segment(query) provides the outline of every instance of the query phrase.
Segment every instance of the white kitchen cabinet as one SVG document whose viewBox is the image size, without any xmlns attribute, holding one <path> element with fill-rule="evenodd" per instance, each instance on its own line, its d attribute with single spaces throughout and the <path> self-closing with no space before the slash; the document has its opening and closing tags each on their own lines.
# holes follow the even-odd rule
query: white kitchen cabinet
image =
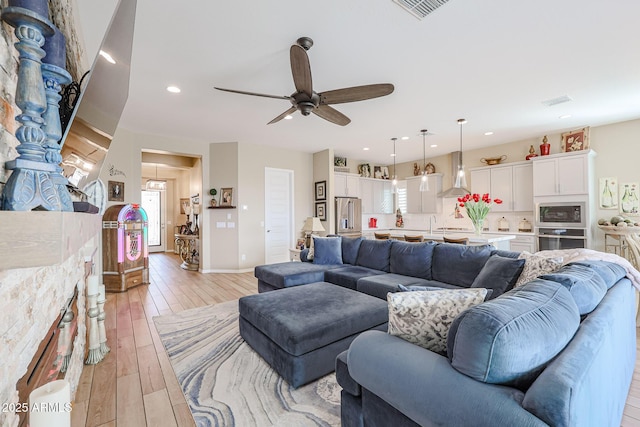
<svg viewBox="0 0 640 427">
<path fill-rule="evenodd" d="M 419 191 L 422 177 L 418 176 L 406 178 L 407 194 L 407 213 L 440 213 L 442 210 L 442 200 L 436 196 L 442 191 L 442 174 L 435 173 L 427 175 L 429 186 L 429 190 L 422 192 Z"/>
<path fill-rule="evenodd" d="M 356 174 L 340 173 L 336 172 L 334 175 L 334 195 L 337 197 L 360 197 L 359 189 L 360 176 Z"/>
<path fill-rule="evenodd" d="M 532 253 L 536 252 L 535 236 L 530 236 L 516 235 L 516 238 L 509 241 L 510 243 L 510 250 L 512 251 L 521 252 L 526 251 Z"/>
<path fill-rule="evenodd" d="M 590 160 L 590 156 L 593 152 L 589 150 L 576 153 L 564 153 L 534 158 L 533 165 L 533 188 L 535 197 L 545 196 L 581 195 L 589 193 Z"/>
<path fill-rule="evenodd" d="M 471 193 L 483 194 L 488 193 L 492 199 L 497 198 L 502 200 L 503 204 L 497 204 L 492 207 L 492 212 L 512 212 L 533 211 L 533 176 L 531 163 L 516 163 L 511 165 L 496 166 L 492 166 L 474 169 L 470 171 L 471 187 Z"/>
<path fill-rule="evenodd" d="M 534 210 L 533 193 L 533 163 L 526 163 L 528 164 L 514 165 L 512 178 L 513 186 L 513 211 L 518 212 L 526 212 Z"/>
<path fill-rule="evenodd" d="M 362 200 L 362 214 L 389 214 L 393 213 L 393 198 L 391 182 L 388 180 L 369 178 L 360 178 L 359 187 L 360 197 Z"/>
</svg>

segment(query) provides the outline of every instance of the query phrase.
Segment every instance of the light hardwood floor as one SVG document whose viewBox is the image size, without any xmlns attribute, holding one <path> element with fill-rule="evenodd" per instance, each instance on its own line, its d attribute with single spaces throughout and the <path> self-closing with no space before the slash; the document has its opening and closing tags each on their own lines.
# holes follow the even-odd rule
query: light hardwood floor
<svg viewBox="0 0 640 427">
<path fill-rule="evenodd" d="M 180 269 L 178 257 L 172 254 L 151 254 L 150 259 L 150 285 L 139 286 L 121 294 L 108 294 L 105 308 L 107 315 L 106 323 L 108 340 L 111 351 L 99 365 L 85 366 L 80 382 L 72 412 L 72 427 L 86 426 L 133 427 L 195 426 L 194 422 L 153 323 L 152 316 L 176 313 L 186 309 L 224 302 L 257 292 L 257 282 L 252 273 L 232 274 L 204 274 Z M 626 427 L 640 427 L 640 361 L 638 359 L 621 426 Z"/>
</svg>

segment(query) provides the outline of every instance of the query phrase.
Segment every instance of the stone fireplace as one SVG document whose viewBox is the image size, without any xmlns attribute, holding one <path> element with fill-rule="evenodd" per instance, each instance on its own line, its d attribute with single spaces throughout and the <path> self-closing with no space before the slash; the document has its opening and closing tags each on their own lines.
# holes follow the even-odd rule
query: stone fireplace
<svg viewBox="0 0 640 427">
<path fill-rule="evenodd" d="M 70 296 L 77 292 L 77 334 L 73 342 L 73 348 L 65 376 L 71 386 L 72 400 L 75 395 L 84 364 L 86 341 L 86 284 L 87 264 L 94 260 L 98 267 L 101 256 L 101 215 L 64 212 L 22 212 L 0 211 L 0 358 L 3 362 L 0 367 L 0 401 L 9 405 L 17 406 L 25 397 L 18 394 L 18 383 L 27 372 L 43 341 L 49 337 L 51 327 L 61 315 L 61 309 L 68 305 Z M 19 424 L 19 414 L 12 412 L 1 412 L 0 425 L 14 427 Z"/>
</svg>

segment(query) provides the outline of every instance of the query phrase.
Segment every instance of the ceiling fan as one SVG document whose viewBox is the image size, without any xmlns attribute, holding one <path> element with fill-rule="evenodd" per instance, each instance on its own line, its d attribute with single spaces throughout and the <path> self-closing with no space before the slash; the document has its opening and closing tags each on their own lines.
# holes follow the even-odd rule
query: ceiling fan
<svg viewBox="0 0 640 427">
<path fill-rule="evenodd" d="M 215 89 L 223 91 L 248 95 L 289 100 L 293 106 L 272 120 L 267 124 L 272 124 L 299 110 L 303 116 L 307 116 L 311 113 L 331 122 L 343 126 L 349 124 L 351 120 L 339 111 L 330 106 L 330 104 L 346 103 L 370 99 L 390 95 L 394 90 L 394 86 L 390 84 L 376 84 L 344 88 L 318 93 L 313 90 L 310 64 L 307 52 L 313 45 L 312 38 L 302 37 L 290 48 L 290 60 L 293 78 L 296 90 L 291 96 L 279 96 L 214 87 Z"/>
</svg>

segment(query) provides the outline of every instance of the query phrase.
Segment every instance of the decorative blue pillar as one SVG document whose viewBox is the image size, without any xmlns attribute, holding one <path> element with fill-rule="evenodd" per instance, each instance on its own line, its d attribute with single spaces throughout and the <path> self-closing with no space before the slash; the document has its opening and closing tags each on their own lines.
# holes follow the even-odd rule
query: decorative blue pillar
<svg viewBox="0 0 640 427">
<path fill-rule="evenodd" d="M 22 113 L 15 118 L 21 124 L 15 134 L 20 143 L 16 149 L 20 155 L 15 159 L 6 163 L 5 168 L 13 171 L 3 190 L 1 209 L 6 210 L 24 211 L 42 207 L 47 210 L 63 210 L 60 198 L 49 174 L 56 171 L 57 165 L 47 162 L 45 158 L 45 133 L 43 129 L 44 120 L 42 116 L 47 106 L 41 66 L 41 60 L 46 53 L 40 48 L 44 45 L 45 36 L 52 36 L 55 28 L 42 13 L 46 10 L 42 7 L 43 0 L 10 1 L 10 6 L 2 10 L 1 19 L 15 28 L 15 34 L 19 41 L 14 45 L 19 53 L 19 63 L 18 80 L 15 100 Z M 34 7 L 38 12 L 20 6 L 28 6 L 33 4 L 39 7 Z M 44 0 L 44 5 L 49 4 Z"/>
<path fill-rule="evenodd" d="M 46 136 L 44 145 L 45 149 L 45 160 L 50 164 L 54 165 L 56 169 L 50 173 L 50 178 L 54 185 L 63 211 L 74 211 L 72 199 L 67 188 L 68 180 L 62 174 L 62 169 L 60 165 L 62 158 L 60 153 L 61 147 L 59 143 L 62 137 L 62 131 L 60 119 L 59 107 L 61 84 L 69 84 L 72 80 L 70 75 L 65 69 L 66 59 L 65 36 L 56 28 L 53 36 L 46 39 L 44 47 L 46 54 L 43 60 L 42 71 L 47 103 L 47 107 L 43 116 L 44 120 L 43 130 Z"/>
</svg>

